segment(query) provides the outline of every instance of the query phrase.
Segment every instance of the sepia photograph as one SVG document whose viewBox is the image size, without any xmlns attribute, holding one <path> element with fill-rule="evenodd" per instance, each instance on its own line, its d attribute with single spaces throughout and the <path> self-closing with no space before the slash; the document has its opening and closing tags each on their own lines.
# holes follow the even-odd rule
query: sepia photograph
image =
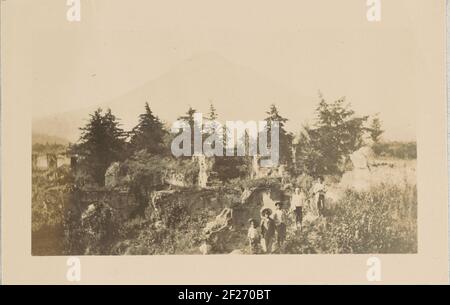
<svg viewBox="0 0 450 305">
<path fill-rule="evenodd" d="M 448 134 L 446 77 L 446 1 L 408 0 L 281 0 L 12 0 L 0 1 L 1 195 L 1 284 L 62 284 L 73 285 L 122 284 L 156 285 L 151 298 L 160 295 L 168 301 L 195 304 L 235 301 L 265 304 L 298 295 L 297 284 L 448 284 Z M 291 290 L 273 286 L 294 285 Z"/>
<path fill-rule="evenodd" d="M 417 109 L 414 99 L 417 85 L 411 75 L 415 74 L 414 35 L 404 28 L 322 26 L 319 21 L 306 18 L 298 20 L 279 6 L 286 18 L 273 18 L 266 22 L 264 16 L 226 6 L 235 13 L 233 22 L 223 14 L 207 15 L 206 11 L 215 12 L 211 4 L 201 1 L 205 11 L 195 11 L 191 5 L 179 3 L 176 10 L 151 4 L 146 14 L 138 14 L 136 6 L 129 10 L 116 11 L 113 4 L 101 0 L 84 2 L 84 15 L 69 5 L 66 17 L 72 21 L 59 28 L 42 23 L 34 29 L 32 60 L 32 178 L 32 256 L 87 255 L 212 255 L 219 254 L 252 255 L 290 254 L 305 255 L 328 254 L 414 254 L 418 252 L 417 145 Z M 36 14 L 43 14 L 53 1 L 44 1 Z M 312 5 L 308 8 L 316 12 L 326 8 Z M 115 26 L 106 27 L 109 21 L 118 16 Z"/>
</svg>

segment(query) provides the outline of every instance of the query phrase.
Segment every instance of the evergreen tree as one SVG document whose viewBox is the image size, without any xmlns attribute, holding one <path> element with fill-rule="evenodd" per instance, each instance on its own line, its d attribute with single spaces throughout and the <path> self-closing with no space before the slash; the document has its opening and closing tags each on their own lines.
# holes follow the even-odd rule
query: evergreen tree
<svg viewBox="0 0 450 305">
<path fill-rule="evenodd" d="M 324 98 L 320 94 L 320 101 L 316 111 L 316 123 L 311 127 L 305 127 L 304 133 L 299 142 L 296 148 L 296 154 L 297 164 L 300 168 L 300 170 L 312 175 L 337 174 L 341 173 L 341 169 L 344 161 L 349 155 L 361 147 L 363 143 L 363 135 L 367 130 L 364 125 L 369 116 L 356 117 L 355 113 L 346 102 L 344 98 L 338 100 L 332 103 L 327 103 Z"/>
<path fill-rule="evenodd" d="M 188 111 L 185 114 L 185 115 L 179 117 L 179 119 L 184 121 L 188 123 L 191 127 L 192 128 L 193 128 L 195 123 L 194 119 L 194 115 L 197 111 L 192 107 L 189 107 Z"/>
<path fill-rule="evenodd" d="M 370 137 L 374 143 L 378 143 L 380 140 L 381 135 L 384 133 L 384 130 L 382 130 L 381 121 L 377 116 L 372 119 L 372 122 L 369 128 Z"/>
<path fill-rule="evenodd" d="M 145 112 L 139 116 L 139 122 L 137 126 L 131 131 L 131 148 L 135 151 L 146 150 L 150 153 L 156 155 L 160 154 L 164 154 L 167 152 L 167 148 L 165 144 L 165 140 L 168 134 L 163 124 L 157 116 L 153 114 L 148 103 L 145 103 Z"/>
<path fill-rule="evenodd" d="M 212 103 L 210 103 L 210 107 L 208 117 L 209 120 L 213 121 L 217 120 L 218 116 L 216 109 Z"/>
<path fill-rule="evenodd" d="M 269 148 L 272 142 L 271 135 L 272 126 L 273 122 L 278 122 L 279 126 L 279 146 L 280 164 L 290 165 L 292 161 L 292 141 L 293 137 L 291 133 L 287 132 L 285 128 L 285 125 L 288 119 L 281 116 L 276 106 L 272 104 L 268 112 L 265 113 L 269 116 L 265 119 L 267 126 L 265 132 L 268 132 L 267 136 Z"/>
<path fill-rule="evenodd" d="M 304 126 L 302 131 L 299 136 L 298 140 L 295 146 L 296 169 L 296 173 L 299 175 L 306 173 L 312 175 L 317 175 L 318 173 L 322 173 L 321 168 L 322 161 L 321 161 L 323 157 L 319 151 L 312 145 L 312 142 L 309 136 L 311 132 L 311 128 L 308 126 Z"/>
<path fill-rule="evenodd" d="M 194 138 L 195 132 L 202 132 L 202 127 L 204 126 L 199 126 L 197 122 L 195 122 L 194 115 L 197 111 L 194 108 L 190 107 L 189 108 L 185 115 L 179 117 L 179 120 L 185 121 L 190 127 L 191 131 L 191 155 L 195 154 L 194 153 Z M 180 133 L 182 132 L 181 130 Z"/>
<path fill-rule="evenodd" d="M 106 171 L 112 162 L 123 160 L 124 154 L 126 134 L 121 128 L 117 118 L 112 114 L 109 108 L 104 115 L 100 108 L 90 115 L 90 119 L 86 126 L 80 129 L 82 133 L 78 144 L 74 146 L 73 150 L 82 157 L 82 161 L 91 177 L 100 185 L 104 185 Z"/>
<path fill-rule="evenodd" d="M 218 115 L 216 109 L 212 103 L 210 103 L 210 109 L 207 118 L 206 118 L 208 122 L 208 128 L 204 128 L 207 130 L 204 130 L 204 137 L 205 139 L 208 138 L 216 132 L 216 125 L 214 125 L 218 117 Z"/>
</svg>

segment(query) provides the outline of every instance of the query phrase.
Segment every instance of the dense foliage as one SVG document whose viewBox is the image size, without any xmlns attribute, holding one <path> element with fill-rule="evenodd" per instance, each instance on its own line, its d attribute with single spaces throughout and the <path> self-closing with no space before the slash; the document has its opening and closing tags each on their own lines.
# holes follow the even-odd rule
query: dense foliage
<svg viewBox="0 0 450 305">
<path fill-rule="evenodd" d="M 328 211 L 329 216 L 326 222 L 320 224 L 314 223 L 306 226 L 300 234 L 291 234 L 286 245 L 286 253 L 417 253 L 417 196 L 415 186 L 408 185 L 404 186 L 381 185 L 367 192 L 346 191 L 345 195 Z"/>
<path fill-rule="evenodd" d="M 292 145 L 293 135 L 285 130 L 285 124 L 289 120 L 280 115 L 279 111 L 275 105 L 271 105 L 269 111 L 265 113 L 269 116 L 265 120 L 267 124 L 266 129 L 267 134 L 268 132 L 268 141 L 269 145 L 272 145 L 271 137 L 271 133 L 272 127 L 273 122 L 278 122 L 279 126 L 279 160 L 280 164 L 284 164 L 290 166 L 292 165 Z"/>
<path fill-rule="evenodd" d="M 105 177 L 105 173 L 107 169 L 112 162 L 122 160 L 124 156 L 126 133 L 121 129 L 117 118 L 113 115 L 109 109 L 103 114 L 102 110 L 98 109 L 90 116 L 90 120 L 86 126 L 81 128 L 82 134 L 80 138 L 80 143 L 74 146 L 72 153 L 76 153 L 82 157 L 82 161 L 86 166 L 87 171 L 91 176 L 100 186 L 104 186 Z"/>
<path fill-rule="evenodd" d="M 415 142 L 380 142 L 373 145 L 373 150 L 376 155 L 380 157 L 388 157 L 402 159 L 417 159 L 417 146 Z"/>
<path fill-rule="evenodd" d="M 332 103 L 327 103 L 322 96 L 321 100 L 316 110 L 316 121 L 312 127 L 305 126 L 303 131 L 296 146 L 296 157 L 298 169 L 301 172 L 307 173 L 314 176 L 328 174 L 334 174 L 341 173 L 342 164 L 350 154 L 360 148 L 363 143 L 363 135 L 368 129 L 364 126 L 369 116 L 356 116 L 354 111 L 345 103 L 345 99 L 340 99 Z"/>
<path fill-rule="evenodd" d="M 165 141 L 168 136 L 168 133 L 163 124 L 158 117 L 154 115 L 147 102 L 145 105 L 145 112 L 139 116 L 139 121 L 137 125 L 131 132 L 130 146 L 132 151 L 136 151 L 145 150 L 149 153 L 157 155 L 166 155 L 169 153 L 167 144 Z"/>
</svg>

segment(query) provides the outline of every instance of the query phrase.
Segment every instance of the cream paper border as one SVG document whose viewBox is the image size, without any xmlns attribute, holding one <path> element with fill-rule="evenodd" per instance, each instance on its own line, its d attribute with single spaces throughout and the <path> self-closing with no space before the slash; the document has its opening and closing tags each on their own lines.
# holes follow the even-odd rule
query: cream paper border
<svg viewBox="0 0 450 305">
<path fill-rule="evenodd" d="M 418 255 L 376 255 L 382 262 L 382 284 L 448 283 L 447 194 L 447 155 L 445 41 L 445 0 L 395 0 L 401 1 L 414 12 L 414 28 L 418 66 L 416 75 L 418 115 L 418 157 L 419 239 Z M 1 148 L 2 194 L 2 248 L 3 282 L 7 284 L 29 283 L 46 284 L 72 284 L 66 280 L 67 257 L 31 257 L 31 99 L 31 72 L 32 64 L 30 56 L 33 20 L 21 18 L 25 10 L 30 10 L 29 1 L 17 0 L 1 1 L 1 30 L 2 144 Z M 210 256 L 163 256 L 81 257 L 81 284 L 296 284 L 341 283 L 369 284 L 366 277 L 368 255 L 318 255 L 248 256 L 214 255 Z M 340 12 L 345 20 L 346 9 Z M 391 11 L 385 18 L 394 18 Z M 403 12 L 396 12 L 400 17 Z"/>
</svg>

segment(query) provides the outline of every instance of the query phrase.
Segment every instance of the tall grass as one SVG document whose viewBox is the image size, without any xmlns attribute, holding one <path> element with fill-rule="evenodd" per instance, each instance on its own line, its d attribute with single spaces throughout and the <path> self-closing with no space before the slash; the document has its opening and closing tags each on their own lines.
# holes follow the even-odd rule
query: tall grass
<svg viewBox="0 0 450 305">
<path fill-rule="evenodd" d="M 303 231 L 299 233 L 291 232 L 286 245 L 286 252 L 291 254 L 308 253 L 417 253 L 417 198 L 416 187 L 411 185 L 396 186 L 390 185 L 380 185 L 366 192 L 356 192 L 348 189 L 344 195 L 328 212 L 328 217 L 306 225 Z"/>
<path fill-rule="evenodd" d="M 381 157 L 388 157 L 400 159 L 417 159 L 417 146 L 415 142 L 393 142 L 383 142 L 374 144 L 372 148 L 376 156 Z"/>
</svg>

